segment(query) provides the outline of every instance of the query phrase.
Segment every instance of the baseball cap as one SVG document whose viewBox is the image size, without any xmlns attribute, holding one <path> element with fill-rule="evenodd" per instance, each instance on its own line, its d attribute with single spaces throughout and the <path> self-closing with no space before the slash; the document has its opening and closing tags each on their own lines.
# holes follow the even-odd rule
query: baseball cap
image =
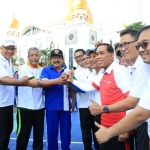
<svg viewBox="0 0 150 150">
<path fill-rule="evenodd" d="M 11 45 L 17 47 L 17 43 L 16 45 L 15 41 L 11 40 L 4 40 L 6 41 L 2 42 L 2 46 L 10 46 Z"/>
<path fill-rule="evenodd" d="M 51 57 L 56 56 L 62 56 L 63 58 L 63 52 L 59 49 L 55 49 L 51 51 Z"/>
<path fill-rule="evenodd" d="M 86 50 L 86 55 L 89 56 L 91 52 L 92 52 L 96 53 L 95 49 L 90 49 Z"/>
</svg>

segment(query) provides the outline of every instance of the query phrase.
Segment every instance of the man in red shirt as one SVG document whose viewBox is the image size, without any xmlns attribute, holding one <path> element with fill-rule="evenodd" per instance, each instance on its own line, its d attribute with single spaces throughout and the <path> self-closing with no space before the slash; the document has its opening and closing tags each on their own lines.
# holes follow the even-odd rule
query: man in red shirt
<svg viewBox="0 0 150 150">
<path fill-rule="evenodd" d="M 130 74 L 127 69 L 123 66 L 118 64 L 119 63 L 114 62 L 114 51 L 111 45 L 104 43 L 99 45 L 96 52 L 97 56 L 97 60 L 99 67 L 103 68 L 104 70 L 102 79 L 99 81 L 93 82 L 91 88 L 90 86 L 88 91 L 87 87 L 83 86 L 83 88 L 79 86 L 78 81 L 69 78 L 69 81 L 72 82 L 82 90 L 86 91 L 86 92 L 94 90 L 100 90 L 101 100 L 105 113 L 103 113 L 101 117 L 101 121 L 102 125 L 108 128 L 115 124 L 123 118 L 126 114 L 126 112 L 109 113 L 109 110 L 107 106 L 108 105 L 115 103 L 122 100 L 128 96 L 129 91 L 131 84 L 131 78 Z M 107 142 L 102 144 L 100 144 L 99 150 L 126 150 L 130 149 L 130 143 L 128 139 L 129 135 L 130 134 L 126 133 L 112 138 Z M 97 102 L 95 102 L 91 100 L 93 104 Z M 89 110 L 90 108 L 92 106 L 89 106 Z"/>
</svg>

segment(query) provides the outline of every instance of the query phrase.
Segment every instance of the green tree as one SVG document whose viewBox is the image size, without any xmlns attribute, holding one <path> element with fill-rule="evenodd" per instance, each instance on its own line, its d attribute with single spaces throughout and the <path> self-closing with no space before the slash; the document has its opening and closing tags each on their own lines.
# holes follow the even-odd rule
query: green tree
<svg viewBox="0 0 150 150">
<path fill-rule="evenodd" d="M 15 62 L 18 60 L 18 56 L 13 56 L 12 59 L 12 65 L 15 66 Z"/>
<path fill-rule="evenodd" d="M 127 27 L 126 25 L 126 29 L 130 28 L 138 30 L 141 30 L 145 25 L 146 24 L 141 21 L 137 22 L 135 22 L 131 24 L 130 23 Z"/>
<path fill-rule="evenodd" d="M 49 48 L 45 48 L 47 49 L 40 50 L 40 57 L 41 55 L 40 62 L 41 62 L 45 63 L 46 66 L 49 65 L 50 58 L 51 50 Z"/>
</svg>

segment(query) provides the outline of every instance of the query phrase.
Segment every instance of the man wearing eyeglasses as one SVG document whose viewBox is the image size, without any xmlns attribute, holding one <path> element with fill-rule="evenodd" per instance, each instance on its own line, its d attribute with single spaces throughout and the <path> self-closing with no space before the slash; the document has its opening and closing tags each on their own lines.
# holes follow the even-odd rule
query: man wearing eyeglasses
<svg viewBox="0 0 150 150">
<path fill-rule="evenodd" d="M 88 106 L 90 103 L 89 98 L 89 94 L 87 93 L 83 93 L 79 92 L 78 94 L 77 92 L 77 98 L 79 111 L 80 117 L 80 124 L 82 135 L 82 139 L 84 147 L 84 150 L 92 150 L 92 132 L 93 122 L 92 117 L 88 108 Z M 90 62 L 89 64 L 89 59 L 84 50 L 82 49 L 77 49 L 74 53 L 74 57 L 76 62 L 78 65 L 77 69 L 75 70 L 74 75 L 75 79 L 79 81 L 84 83 L 88 82 L 88 79 L 91 74 L 92 74 L 91 69 Z M 94 142 L 95 148 L 98 149 L 96 142 Z"/>
<path fill-rule="evenodd" d="M 15 91 L 14 90 L 14 85 L 28 85 L 28 82 L 29 80 L 27 76 L 25 76 L 20 80 L 13 78 L 12 60 L 11 60 L 14 55 L 16 52 L 16 43 L 12 40 L 5 40 L 2 44 L 0 48 L 1 53 L 0 54 L 0 95 L 0 150 L 7 150 L 10 138 L 10 135 L 13 129 L 13 113 L 14 95 Z"/>
<path fill-rule="evenodd" d="M 130 130 L 139 126 L 139 125 L 150 117 L 150 99 L 149 101 L 150 95 L 150 77 L 148 83 L 144 90 L 139 103 L 137 107 L 129 114 L 119 122 L 113 126 L 111 128 L 107 129 L 105 127 L 97 125 L 100 129 L 96 134 L 97 140 L 101 143 L 105 142 L 111 138 L 112 137 Z M 140 33 L 139 38 L 136 47 L 137 51 L 138 50 L 140 55 L 145 63 L 147 63 L 149 66 L 150 68 L 150 25 L 145 27 L 140 31 Z M 145 150 L 145 148 L 143 148 L 144 150 Z M 144 147 L 144 145 L 142 146 Z"/>
<path fill-rule="evenodd" d="M 123 30 L 120 34 L 120 44 L 119 48 L 124 57 L 127 61 L 131 61 L 133 63 L 132 70 L 132 84 L 129 95 L 127 98 L 120 102 L 110 105 L 107 106 L 110 113 L 111 112 L 118 112 L 127 110 L 132 109 L 137 105 L 147 84 L 149 76 L 150 70 L 149 66 L 143 63 L 142 59 L 139 55 L 139 53 L 136 49 L 135 47 L 138 39 L 139 34 L 138 31 L 137 31 L 133 29 L 125 29 L 127 30 Z M 149 148 L 149 139 L 147 131 L 147 122 L 144 122 L 142 125 L 135 129 L 134 137 L 135 135 L 135 141 L 136 149 L 142 150 L 140 149 L 148 150 Z M 98 113 L 103 113 L 103 107 L 99 106 L 101 107 L 97 107 L 97 112 L 95 112 L 92 108 L 91 111 L 93 114 Z"/>
</svg>

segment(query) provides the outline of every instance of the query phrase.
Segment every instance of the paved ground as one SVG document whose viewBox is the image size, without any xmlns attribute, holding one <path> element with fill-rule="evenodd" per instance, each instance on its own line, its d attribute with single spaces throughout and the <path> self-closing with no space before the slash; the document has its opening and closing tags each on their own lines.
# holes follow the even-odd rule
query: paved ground
<svg viewBox="0 0 150 150">
<path fill-rule="evenodd" d="M 79 121 L 79 116 L 78 112 L 73 112 L 72 115 L 72 137 L 71 144 L 70 146 L 71 150 L 82 150 L 83 148 L 81 133 Z M 16 127 L 17 129 L 16 122 L 16 110 L 14 107 L 14 130 L 12 134 L 11 135 L 11 139 L 9 145 L 10 150 L 15 150 L 16 142 Z M 32 142 L 33 140 L 32 135 L 31 133 L 29 144 L 28 142 L 28 146 L 27 150 L 32 150 Z M 44 146 L 43 150 L 47 150 L 46 147 L 46 122 L 45 124 L 44 139 L 43 138 L 44 142 Z M 60 148 L 60 139 L 58 139 L 59 145 Z"/>
</svg>

